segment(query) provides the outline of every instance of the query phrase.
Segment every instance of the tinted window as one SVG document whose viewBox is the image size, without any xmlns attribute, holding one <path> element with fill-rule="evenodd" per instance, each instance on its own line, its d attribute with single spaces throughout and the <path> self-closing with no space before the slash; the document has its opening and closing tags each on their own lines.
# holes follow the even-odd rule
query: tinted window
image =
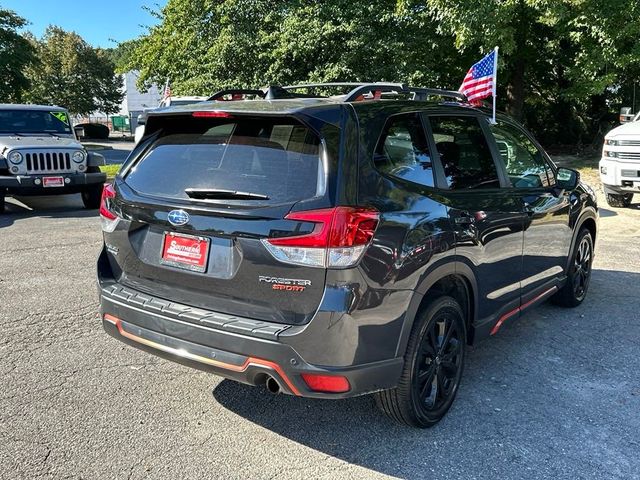
<svg viewBox="0 0 640 480">
<path fill-rule="evenodd" d="M 524 132 L 513 126 L 499 121 L 497 125 L 492 125 L 491 128 L 497 144 L 501 159 L 505 166 L 512 185 L 517 188 L 530 188 L 550 186 L 554 182 L 552 173 L 546 163 L 542 154 Z"/>
<path fill-rule="evenodd" d="M 433 171 L 431 157 L 420 119 L 417 114 L 390 117 L 376 149 L 375 163 L 378 170 L 391 175 L 426 186 L 434 186 Z"/>
<path fill-rule="evenodd" d="M 26 133 L 50 133 L 71 134 L 70 122 L 66 112 L 58 111 L 20 110 L 0 110 L 0 132 L 17 134 Z"/>
<path fill-rule="evenodd" d="M 185 119 L 183 128 L 176 128 L 177 121 L 164 135 L 157 139 L 140 161 L 131 169 L 125 180 L 131 188 L 143 194 L 188 200 L 187 189 L 202 190 L 211 189 L 253 193 L 267 196 L 268 200 L 251 200 L 252 204 L 289 202 L 312 198 L 324 193 L 324 170 L 320 157 L 320 142 L 318 137 L 304 126 L 290 121 L 266 120 L 218 121 Z"/>
<path fill-rule="evenodd" d="M 436 147 L 449 187 L 455 189 L 499 188 L 500 184 L 497 170 L 486 139 L 477 118 L 471 117 L 434 116 L 429 118 Z"/>
</svg>

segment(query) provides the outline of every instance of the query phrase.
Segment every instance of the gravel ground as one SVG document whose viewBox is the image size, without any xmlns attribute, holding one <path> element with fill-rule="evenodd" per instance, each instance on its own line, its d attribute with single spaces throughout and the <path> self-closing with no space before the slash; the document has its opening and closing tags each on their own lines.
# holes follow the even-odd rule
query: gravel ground
<svg viewBox="0 0 640 480">
<path fill-rule="evenodd" d="M 287 479 L 292 478 L 568 478 L 640 478 L 640 261 L 640 204 L 628 210 L 603 209 L 597 257 L 589 296 L 581 307 L 568 311 L 546 304 L 505 325 L 496 337 L 470 350 L 462 385 L 457 400 L 445 420 L 433 429 L 422 431 L 397 426 L 376 411 L 370 396 L 335 402 L 276 396 L 168 362 L 116 342 L 103 332 L 98 320 L 94 265 L 101 241 L 97 214 L 82 210 L 78 195 L 60 198 L 10 199 L 8 213 L 0 217 L 0 373 L 0 478 L 161 478 Z"/>
</svg>

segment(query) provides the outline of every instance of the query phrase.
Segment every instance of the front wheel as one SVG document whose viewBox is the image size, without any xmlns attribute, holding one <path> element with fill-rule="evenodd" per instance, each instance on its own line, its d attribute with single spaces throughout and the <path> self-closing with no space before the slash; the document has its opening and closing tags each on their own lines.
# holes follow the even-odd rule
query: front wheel
<svg viewBox="0 0 640 480">
<path fill-rule="evenodd" d="M 424 428 L 433 426 L 442 419 L 454 401 L 462 375 L 466 342 L 466 329 L 463 311 L 458 302 L 453 297 L 443 296 L 432 301 L 422 312 L 417 319 L 409 339 L 403 371 L 397 387 L 393 389 L 375 393 L 377 406 L 394 420 L 415 427 Z"/>
<path fill-rule="evenodd" d="M 86 209 L 97 209 L 100 207 L 103 185 L 101 184 L 97 184 L 86 188 L 81 193 L 83 203 Z"/>
<path fill-rule="evenodd" d="M 581 230 L 577 237 L 574 250 L 571 260 L 566 283 L 552 298 L 553 303 L 565 307 L 571 308 L 580 305 L 586 296 L 589 287 L 594 253 L 594 246 L 592 237 L 590 231 L 586 228 Z"/>
<path fill-rule="evenodd" d="M 626 208 L 630 206 L 633 198 L 633 193 L 619 194 L 614 194 L 606 193 L 606 200 L 609 206 L 620 208 Z"/>
</svg>

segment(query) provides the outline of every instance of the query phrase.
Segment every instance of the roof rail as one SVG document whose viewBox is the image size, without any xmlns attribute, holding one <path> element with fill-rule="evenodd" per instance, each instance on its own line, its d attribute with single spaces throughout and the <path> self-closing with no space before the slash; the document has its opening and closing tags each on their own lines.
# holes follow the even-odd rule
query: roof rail
<svg viewBox="0 0 640 480">
<path fill-rule="evenodd" d="M 321 88 L 326 87 L 350 87 L 349 92 L 339 97 L 345 102 L 353 102 L 363 98 L 368 93 L 373 94 L 373 98 L 381 98 L 383 93 L 413 95 L 412 100 L 424 100 L 429 97 L 436 96 L 453 99 L 457 101 L 468 102 L 466 97 L 462 92 L 434 88 L 412 87 L 402 83 L 375 82 L 371 83 L 347 82 L 330 82 L 326 83 L 318 83 L 300 84 L 285 86 L 271 85 L 262 89 L 232 89 L 222 90 L 209 97 L 209 101 L 218 100 L 227 95 L 231 95 L 233 100 L 240 100 L 245 95 L 254 95 L 267 100 L 280 99 L 307 98 L 319 98 L 312 94 L 294 93 L 293 90 Z"/>
<path fill-rule="evenodd" d="M 233 98 L 238 96 L 241 97 L 247 95 L 253 95 L 257 96 L 261 98 L 265 98 L 266 94 L 263 90 L 255 89 L 226 89 L 217 92 L 207 99 L 207 101 L 214 101 L 222 99 L 224 96 L 231 95 L 233 100 L 236 100 L 240 98 Z"/>
<path fill-rule="evenodd" d="M 439 96 L 454 99 L 458 101 L 466 102 L 467 98 L 463 93 L 456 91 L 440 89 L 420 87 L 412 87 L 402 83 L 372 82 L 374 83 L 350 82 L 330 82 L 328 83 L 314 83 L 293 85 L 283 87 L 284 90 L 309 89 L 324 87 L 353 87 L 344 97 L 344 102 L 349 102 L 356 101 L 360 96 L 370 92 L 374 92 L 374 97 L 383 93 L 414 94 L 413 100 L 423 100 L 431 96 Z"/>
</svg>

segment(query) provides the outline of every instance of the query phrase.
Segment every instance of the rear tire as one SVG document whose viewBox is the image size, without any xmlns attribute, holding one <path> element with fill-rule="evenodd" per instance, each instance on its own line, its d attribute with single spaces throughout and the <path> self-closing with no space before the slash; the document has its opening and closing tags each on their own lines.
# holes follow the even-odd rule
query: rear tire
<svg viewBox="0 0 640 480">
<path fill-rule="evenodd" d="M 614 194 L 606 193 L 606 200 L 608 205 L 617 208 L 626 208 L 630 206 L 633 198 L 633 193 L 619 194 Z"/>
<path fill-rule="evenodd" d="M 100 206 L 103 187 L 103 184 L 98 184 L 89 187 L 82 191 L 81 194 L 83 203 L 86 209 L 98 209 Z"/>
<path fill-rule="evenodd" d="M 413 327 L 408 343 L 403 370 L 397 388 L 375 393 L 377 406 L 390 417 L 396 421 L 410 426 L 422 428 L 432 427 L 442 419 L 454 401 L 462 375 L 466 342 L 466 330 L 465 319 L 462 309 L 456 300 L 448 296 L 443 296 L 433 300 L 419 315 Z"/>
<path fill-rule="evenodd" d="M 581 304 L 586 296 L 589 287 L 594 251 L 593 239 L 589 230 L 585 228 L 579 232 L 571 257 L 567 280 L 565 284 L 551 299 L 554 304 L 568 308 L 576 307 Z"/>
</svg>

